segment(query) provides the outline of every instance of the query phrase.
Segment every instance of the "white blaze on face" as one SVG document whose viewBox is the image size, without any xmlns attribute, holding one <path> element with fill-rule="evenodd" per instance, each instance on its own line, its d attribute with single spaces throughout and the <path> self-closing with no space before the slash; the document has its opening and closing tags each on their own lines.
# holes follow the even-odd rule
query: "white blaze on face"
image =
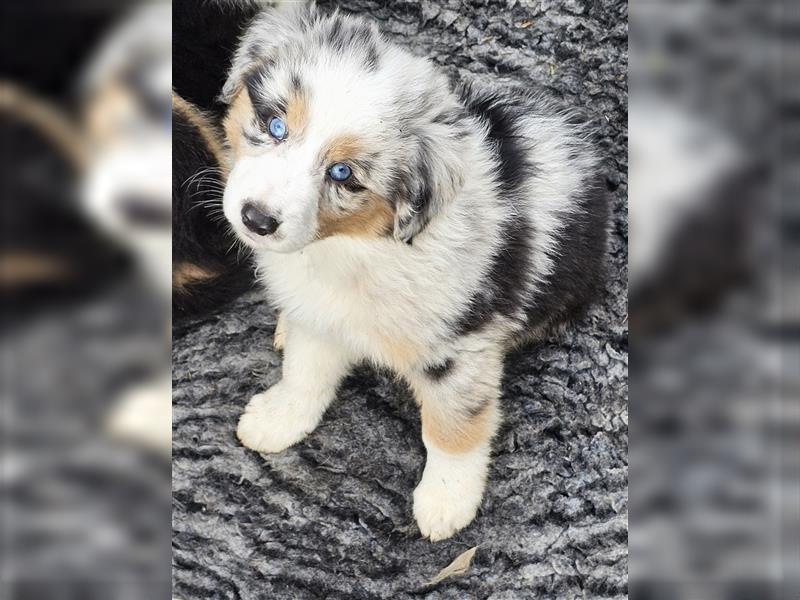
<svg viewBox="0 0 800 600">
<path fill-rule="evenodd" d="M 236 161 L 228 179 L 224 195 L 224 213 L 239 237 L 250 245 L 262 247 L 269 250 L 287 252 L 298 250 L 312 241 L 316 233 L 319 189 L 322 178 L 314 164 L 315 158 L 306 146 L 291 148 L 284 142 L 256 155 L 244 155 Z M 246 228 L 241 217 L 242 208 L 248 202 L 252 202 L 266 214 L 277 220 L 281 224 L 273 235 L 259 236 Z"/>
</svg>

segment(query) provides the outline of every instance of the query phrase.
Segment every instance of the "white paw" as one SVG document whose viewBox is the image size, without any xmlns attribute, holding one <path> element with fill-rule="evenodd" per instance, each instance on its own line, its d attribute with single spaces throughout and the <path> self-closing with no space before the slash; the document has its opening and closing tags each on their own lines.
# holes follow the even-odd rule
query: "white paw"
<svg viewBox="0 0 800 600">
<path fill-rule="evenodd" d="M 485 483 L 487 459 L 483 452 L 480 456 L 450 457 L 442 453 L 434 453 L 429 449 L 428 458 L 423 476 L 413 495 L 413 513 L 421 533 L 432 541 L 436 541 L 448 538 L 471 523 L 476 514 L 482 498 Z"/>
<path fill-rule="evenodd" d="M 245 447 L 264 453 L 277 453 L 299 442 L 315 429 L 321 418 L 321 413 L 305 403 L 305 398 L 294 395 L 279 383 L 263 393 L 255 395 L 248 404 L 244 413 L 240 418 L 237 430 L 237 437 Z"/>
<path fill-rule="evenodd" d="M 169 455 L 171 448 L 172 423 L 171 402 L 171 381 L 167 376 L 143 386 L 129 390 L 121 399 L 111 412 L 106 423 L 106 429 L 114 437 L 131 441 L 161 451 L 164 455 Z"/>
</svg>

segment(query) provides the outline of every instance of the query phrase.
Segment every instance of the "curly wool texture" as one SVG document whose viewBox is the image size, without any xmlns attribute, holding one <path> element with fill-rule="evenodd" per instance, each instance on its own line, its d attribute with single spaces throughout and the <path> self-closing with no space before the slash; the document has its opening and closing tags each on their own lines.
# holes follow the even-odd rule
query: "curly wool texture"
<svg viewBox="0 0 800 600">
<path fill-rule="evenodd" d="M 475 522 L 452 539 L 434 544 L 420 538 L 411 514 L 412 492 L 425 466 L 418 412 L 409 391 L 389 374 L 362 367 L 346 380 L 319 428 L 301 443 L 280 454 L 261 456 L 243 448 L 235 438 L 236 422 L 250 396 L 279 381 L 281 357 L 271 350 L 275 316 L 257 292 L 244 297 L 223 313 L 183 324 L 173 334 L 173 536 L 175 597 L 187 599 L 214 598 L 611 598 L 627 598 L 627 339 L 626 86 L 627 50 L 626 2 L 616 0 L 516 2 L 379 2 L 364 0 L 341 3 L 343 9 L 370 15 L 393 40 L 427 56 L 455 76 L 481 79 L 484 83 L 542 88 L 587 111 L 598 129 L 614 193 L 607 292 L 586 317 L 546 342 L 507 357 L 502 402 L 506 423 L 497 439 L 486 496 Z M 426 582 L 464 550 L 477 545 L 477 552 L 468 574 L 426 588 Z"/>
</svg>

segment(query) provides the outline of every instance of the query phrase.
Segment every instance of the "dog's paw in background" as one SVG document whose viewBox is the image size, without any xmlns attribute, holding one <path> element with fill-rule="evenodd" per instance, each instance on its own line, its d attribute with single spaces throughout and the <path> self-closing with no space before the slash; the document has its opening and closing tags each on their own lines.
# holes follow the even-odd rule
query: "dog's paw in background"
<svg viewBox="0 0 800 600">
<path fill-rule="evenodd" d="M 253 396 L 240 419 L 237 430 L 237 437 L 245 447 L 262 453 L 277 453 L 301 441 L 316 428 L 322 417 L 322 411 L 314 410 L 315 402 L 311 402 L 298 391 L 291 389 L 282 381 L 265 392 Z"/>
</svg>

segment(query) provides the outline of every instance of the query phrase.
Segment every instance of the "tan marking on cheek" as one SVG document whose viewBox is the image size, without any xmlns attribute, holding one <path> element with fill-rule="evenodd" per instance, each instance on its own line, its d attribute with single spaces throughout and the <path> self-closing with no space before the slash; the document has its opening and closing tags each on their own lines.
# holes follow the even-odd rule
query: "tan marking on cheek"
<svg viewBox="0 0 800 600">
<path fill-rule="evenodd" d="M 376 196 L 370 195 L 362 207 L 355 211 L 340 215 L 324 210 L 320 210 L 318 217 L 319 224 L 317 238 L 322 239 L 336 235 L 341 235 L 355 237 L 383 237 L 391 232 L 393 225 L 393 211 L 386 201 Z"/>
<path fill-rule="evenodd" d="M 172 285 L 174 291 L 183 292 L 188 285 L 204 282 L 216 277 L 218 273 L 195 264 L 186 262 L 183 262 L 173 266 L 172 277 Z"/>
<path fill-rule="evenodd" d="M 241 90 L 235 97 L 225 118 L 223 125 L 227 139 L 235 158 L 240 157 L 243 152 L 243 128 L 253 119 L 253 109 L 248 94 L 246 90 Z"/>
<path fill-rule="evenodd" d="M 348 135 L 346 136 L 341 136 L 332 140 L 324 149 L 322 155 L 323 163 L 327 166 L 337 162 L 345 162 L 355 157 L 364 152 L 364 145 L 357 137 Z"/>
<path fill-rule="evenodd" d="M 494 402 L 490 403 L 480 412 L 476 415 L 468 418 L 461 416 L 450 416 L 431 410 L 429 405 L 423 400 L 421 410 L 423 438 L 439 449 L 452 454 L 464 454 L 489 441 L 494 433 L 498 419 L 497 409 Z"/>
<path fill-rule="evenodd" d="M 291 138 L 302 134 L 306 126 L 308 118 L 308 104 L 307 97 L 301 93 L 296 93 L 291 97 L 287 103 L 286 120 L 288 135 Z"/>
</svg>

